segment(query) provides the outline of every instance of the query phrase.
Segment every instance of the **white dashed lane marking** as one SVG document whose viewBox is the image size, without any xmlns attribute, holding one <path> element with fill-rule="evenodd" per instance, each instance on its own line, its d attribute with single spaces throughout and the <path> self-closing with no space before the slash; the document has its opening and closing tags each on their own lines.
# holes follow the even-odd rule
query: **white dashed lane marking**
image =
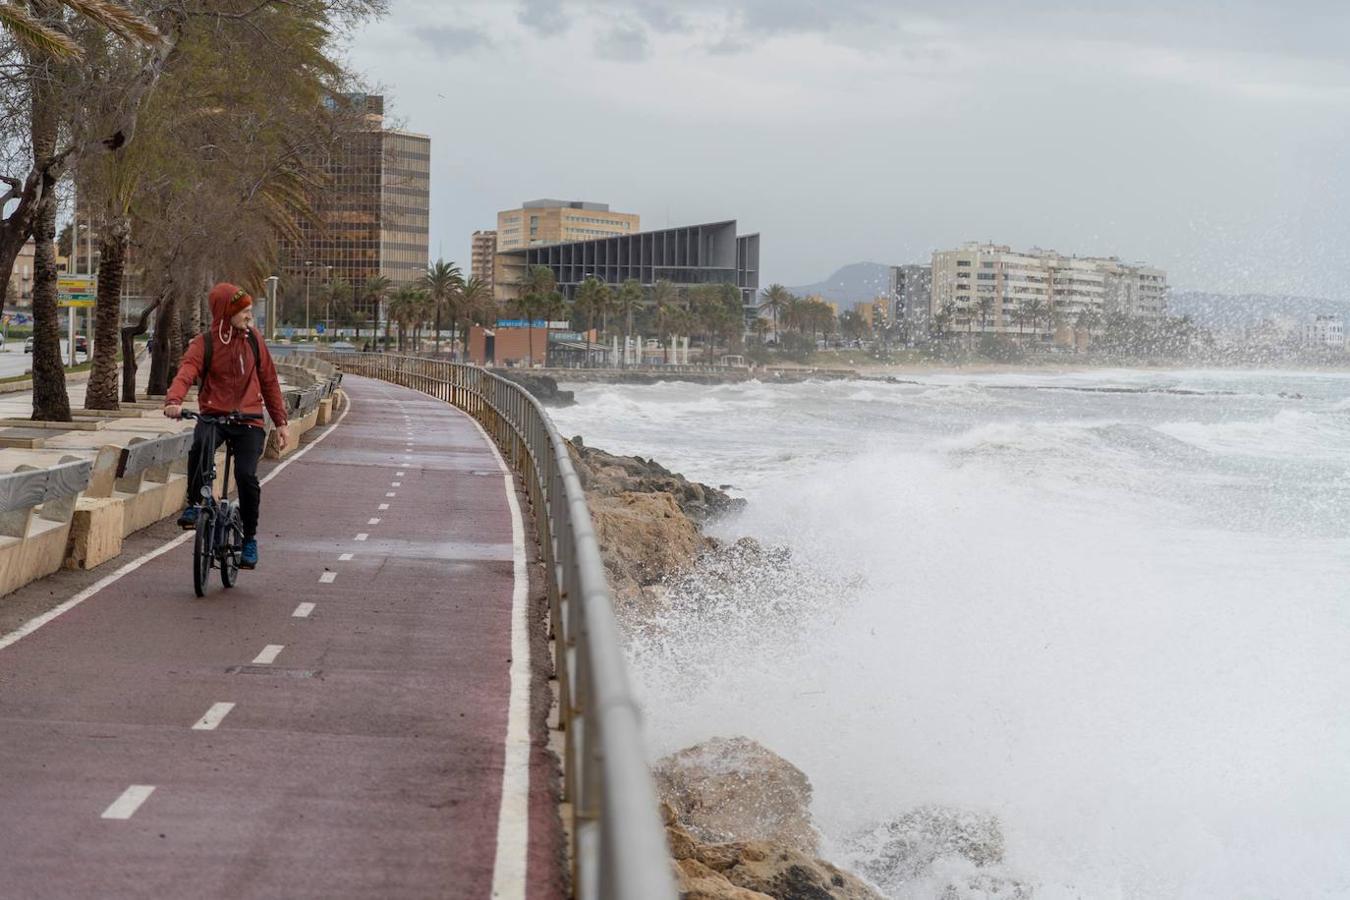
<svg viewBox="0 0 1350 900">
<path fill-rule="evenodd" d="M 299 604 L 293 613 L 291 617 L 307 618 L 315 608 L 315 604 L 311 602 L 304 602 Z"/>
<path fill-rule="evenodd" d="M 390 508 L 390 504 L 386 503 L 382 503 L 378 505 L 378 511 L 386 511 Z M 388 493 L 386 496 L 390 496 Z"/>
<path fill-rule="evenodd" d="M 368 525 L 376 525 L 380 523 L 381 519 L 377 517 L 373 517 L 368 520 Z"/>
<path fill-rule="evenodd" d="M 324 573 L 320 577 L 319 582 L 326 584 L 333 583 L 337 576 L 336 572 L 329 571 Z"/>
<path fill-rule="evenodd" d="M 396 473 L 396 477 L 401 477 L 405 476 L 405 472 L 403 471 L 397 471 Z"/>
<path fill-rule="evenodd" d="M 359 542 L 365 542 L 368 538 L 368 533 L 358 533 L 354 539 Z"/>
<path fill-rule="evenodd" d="M 396 492 L 390 491 L 385 494 L 386 498 L 391 498 L 396 497 Z M 381 508 L 387 508 L 388 504 L 381 504 Z"/>
<path fill-rule="evenodd" d="M 151 785 L 131 785 L 102 813 L 101 819 L 124 820 L 131 818 L 140 807 L 149 797 L 155 791 L 156 787 Z"/>
<path fill-rule="evenodd" d="M 353 553 L 347 552 L 349 553 L 344 553 L 339 556 L 339 561 L 350 561 L 353 557 Z"/>
<path fill-rule="evenodd" d="M 273 663 L 284 648 L 284 645 L 268 645 L 252 660 L 253 664 L 264 665 L 269 665 Z"/>
<path fill-rule="evenodd" d="M 215 730 L 236 704 L 231 702 L 217 702 L 192 726 L 193 730 Z"/>
<path fill-rule="evenodd" d="M 395 481 L 391 482 L 391 487 L 392 487 L 396 488 L 401 486 L 401 482 L 399 481 Z"/>
</svg>

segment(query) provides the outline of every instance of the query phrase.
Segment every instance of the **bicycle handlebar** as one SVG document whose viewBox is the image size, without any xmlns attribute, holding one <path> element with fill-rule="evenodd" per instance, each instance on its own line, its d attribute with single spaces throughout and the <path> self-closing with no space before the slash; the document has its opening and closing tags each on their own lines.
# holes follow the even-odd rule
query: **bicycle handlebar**
<svg viewBox="0 0 1350 900">
<path fill-rule="evenodd" d="M 235 424 L 247 421 L 263 420 L 264 416 L 260 414 L 234 412 L 222 415 L 210 415 L 183 409 L 180 414 L 181 419 L 194 419 L 208 423 L 227 424 Z"/>
</svg>

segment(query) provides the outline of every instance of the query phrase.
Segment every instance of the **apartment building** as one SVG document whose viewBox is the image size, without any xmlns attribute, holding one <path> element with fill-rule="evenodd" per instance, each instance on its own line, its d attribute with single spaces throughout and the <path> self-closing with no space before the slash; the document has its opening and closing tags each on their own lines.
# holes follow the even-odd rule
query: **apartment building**
<svg viewBox="0 0 1350 900">
<path fill-rule="evenodd" d="M 1166 311 L 1167 285 L 1165 271 L 1153 267 L 1127 264 L 1116 258 L 1066 256 L 1050 250 L 1015 251 L 1004 245 L 969 243 L 958 249 L 934 252 L 931 270 L 930 314 L 950 311 L 954 330 L 1004 334 L 1019 334 L 1046 339 L 1059 328 L 1075 326 L 1084 314 L 1097 319 L 1113 313 L 1160 318 Z"/>
<path fill-rule="evenodd" d="M 475 277 L 486 283 L 490 290 L 495 286 L 495 258 L 497 251 L 497 232 L 493 230 L 479 230 L 472 234 L 470 276 Z"/>
<path fill-rule="evenodd" d="M 1304 347 L 1343 349 L 1346 344 L 1343 319 L 1339 316 L 1333 315 L 1317 315 L 1313 322 L 1305 323 L 1302 327 L 1302 343 Z"/>
<path fill-rule="evenodd" d="M 545 245 L 635 234 L 640 230 L 640 215 L 611 211 L 606 203 L 541 199 L 524 202 L 521 208 L 499 212 L 497 218 L 497 251 L 504 252 Z"/>
</svg>

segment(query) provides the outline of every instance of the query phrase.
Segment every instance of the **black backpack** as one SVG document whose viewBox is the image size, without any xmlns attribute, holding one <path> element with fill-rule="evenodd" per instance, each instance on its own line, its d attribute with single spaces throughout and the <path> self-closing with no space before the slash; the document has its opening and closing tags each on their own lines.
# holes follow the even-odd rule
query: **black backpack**
<svg viewBox="0 0 1350 900">
<path fill-rule="evenodd" d="M 212 361 L 213 345 L 212 334 L 208 331 L 202 335 L 204 343 L 204 358 L 201 375 L 198 382 L 199 386 L 198 394 L 199 398 L 205 391 Z M 261 357 L 257 334 L 250 328 L 245 334 L 255 356 L 255 367 L 260 388 L 261 390 Z"/>
</svg>

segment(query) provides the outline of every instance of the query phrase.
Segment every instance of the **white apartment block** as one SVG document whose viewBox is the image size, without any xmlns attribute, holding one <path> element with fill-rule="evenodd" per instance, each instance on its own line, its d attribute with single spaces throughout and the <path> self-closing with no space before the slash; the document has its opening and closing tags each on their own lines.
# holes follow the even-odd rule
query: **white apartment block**
<svg viewBox="0 0 1350 900">
<path fill-rule="evenodd" d="M 1302 331 L 1302 342 L 1305 347 L 1332 348 L 1340 349 L 1345 347 L 1345 338 L 1344 325 L 1340 316 L 1330 315 L 1318 315 L 1313 322 L 1304 324 Z"/>
<path fill-rule="evenodd" d="M 958 249 L 934 252 L 932 260 L 931 312 L 936 316 L 945 308 L 951 309 L 953 330 L 1045 337 L 1053 333 L 1056 321 L 1063 327 L 1073 327 L 1085 310 L 1100 317 L 1117 312 L 1133 316 L 1161 317 L 1166 311 L 1167 290 L 1166 273 L 1160 269 L 1123 263 L 1119 259 L 1067 256 L 1048 250 L 1013 251 L 1009 246 L 969 242 Z"/>
</svg>

